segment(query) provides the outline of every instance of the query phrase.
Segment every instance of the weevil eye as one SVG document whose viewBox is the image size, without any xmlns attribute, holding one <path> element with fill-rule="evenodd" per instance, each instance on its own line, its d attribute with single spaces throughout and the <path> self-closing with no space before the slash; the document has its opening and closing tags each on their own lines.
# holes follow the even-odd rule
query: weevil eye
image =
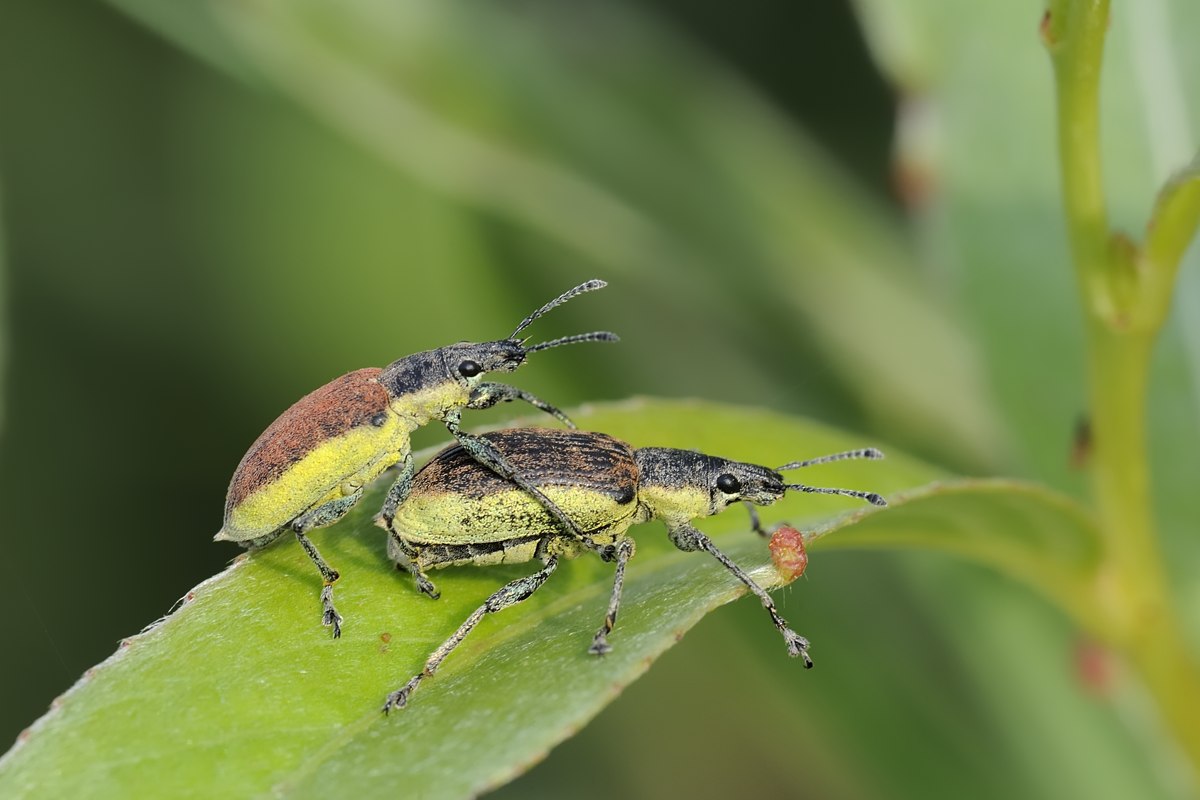
<svg viewBox="0 0 1200 800">
<path fill-rule="evenodd" d="M 737 477 L 729 473 L 719 475 L 716 481 L 716 487 L 721 491 L 727 494 L 734 494 L 739 492 L 741 488 L 741 484 Z"/>
<path fill-rule="evenodd" d="M 478 362 L 471 360 L 465 360 L 458 365 L 458 370 L 463 377 L 469 378 L 474 377 L 482 372 L 482 367 Z"/>
</svg>

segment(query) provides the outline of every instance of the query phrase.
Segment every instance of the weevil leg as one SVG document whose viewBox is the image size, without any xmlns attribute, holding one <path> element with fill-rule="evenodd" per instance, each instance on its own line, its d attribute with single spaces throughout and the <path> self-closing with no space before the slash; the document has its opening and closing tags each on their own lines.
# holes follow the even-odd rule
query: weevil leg
<svg viewBox="0 0 1200 800">
<path fill-rule="evenodd" d="M 761 587 L 739 566 L 718 549 L 708 536 L 686 523 L 669 528 L 670 539 L 678 548 L 685 551 L 704 550 L 715 558 L 753 593 L 758 597 L 787 644 L 789 655 L 803 658 L 806 668 L 810 668 L 814 665 L 808 653 L 809 642 L 791 629 L 780 615 L 770 595 Z"/>
<path fill-rule="evenodd" d="M 752 530 L 764 538 L 768 538 L 771 534 L 762 525 L 757 511 L 753 504 L 744 501 L 743 503 L 750 517 Z"/>
<path fill-rule="evenodd" d="M 603 655 L 611 651 L 611 647 L 607 642 L 607 636 L 614 628 L 618 613 L 623 585 L 625 568 L 627 563 L 635 553 L 634 539 L 625 538 L 616 546 L 616 564 L 614 580 L 609 606 L 602 627 L 597 631 L 588 652 L 594 655 Z"/>
<path fill-rule="evenodd" d="M 406 452 L 403 459 L 399 475 L 390 488 L 380 511 L 375 518 L 376 524 L 389 530 L 397 508 L 408 496 L 411 490 L 414 473 L 414 464 L 411 452 Z"/>
<path fill-rule="evenodd" d="M 420 552 L 402 539 L 393 529 L 389 528 L 388 556 L 393 560 L 397 570 L 405 571 L 412 575 L 420 591 L 435 600 L 440 597 L 440 593 L 422 570 L 420 564 Z"/>
<path fill-rule="evenodd" d="M 502 477 L 509 480 L 536 499 L 553 518 L 562 531 L 571 539 L 586 540 L 586 536 L 564 512 L 538 488 L 524 478 L 490 442 L 479 436 L 462 431 L 460 427 L 461 412 L 455 410 L 444 419 L 447 428 L 463 448 L 474 459 Z"/>
<path fill-rule="evenodd" d="M 507 384 L 485 382 L 477 385 L 472 391 L 466 408 L 477 410 L 490 408 L 500 402 L 506 402 L 516 400 L 522 400 L 541 410 L 553 416 L 564 424 L 568 429 L 576 429 L 575 424 L 559 409 L 549 404 L 532 394 Z"/>
<path fill-rule="evenodd" d="M 557 555 L 545 556 L 543 568 L 534 574 L 512 581 L 494 593 L 462 623 L 458 629 L 429 656 L 423 669 L 398 690 L 389 695 L 382 710 L 385 714 L 394 709 L 404 708 L 412 694 L 425 677 L 433 675 L 447 656 L 455 649 L 486 615 L 497 612 L 525 600 L 541 587 L 557 567 Z"/>
<path fill-rule="evenodd" d="M 341 625 L 344 619 L 335 609 L 332 598 L 333 584 L 340 579 L 340 574 L 326 563 L 320 555 L 315 546 L 303 533 L 296 531 L 295 535 L 305 551 L 320 571 L 324 583 L 321 593 L 321 599 L 323 611 L 323 625 L 332 628 L 333 638 L 339 638 L 341 634 Z"/>
<path fill-rule="evenodd" d="M 363 493 L 361 488 L 354 492 L 317 507 L 296 518 L 290 525 L 302 547 L 318 569 L 324 582 L 321 594 L 323 613 L 323 625 L 332 628 L 333 638 L 339 638 L 341 634 L 341 625 L 344 619 L 336 610 L 333 603 L 333 584 L 340 578 L 340 574 L 326 563 L 313 543 L 304 534 L 310 530 L 328 525 L 339 519 L 357 503 Z"/>
</svg>

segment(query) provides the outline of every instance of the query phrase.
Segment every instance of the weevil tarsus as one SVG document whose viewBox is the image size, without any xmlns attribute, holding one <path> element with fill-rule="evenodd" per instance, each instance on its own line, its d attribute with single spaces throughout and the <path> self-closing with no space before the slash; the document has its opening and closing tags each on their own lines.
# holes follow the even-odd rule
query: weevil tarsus
<svg viewBox="0 0 1200 800">
<path fill-rule="evenodd" d="M 747 511 L 751 521 L 751 529 L 761 537 L 766 538 L 770 537 L 770 532 L 765 529 L 761 522 L 760 516 L 753 504 L 747 501 L 743 501 L 743 505 Z"/>
<path fill-rule="evenodd" d="M 612 632 L 617 620 L 623 586 L 626 565 L 635 553 L 636 547 L 633 539 L 624 537 L 616 547 L 615 555 L 616 561 L 615 574 L 608 608 L 602 625 L 595 635 L 588 652 L 594 655 L 603 655 L 611 651 L 611 647 L 607 641 L 607 635 Z"/>
<path fill-rule="evenodd" d="M 457 630 L 435 650 L 427 660 L 422 671 L 413 676 L 403 687 L 389 695 L 382 709 L 385 714 L 394 709 L 403 709 L 407 704 L 408 700 L 424 678 L 433 675 L 445 659 L 469 634 L 485 616 L 515 605 L 527 599 L 544 584 L 557 567 L 558 559 L 556 555 L 543 556 L 543 567 L 537 572 L 510 582 L 495 592 L 463 622 Z"/>
<path fill-rule="evenodd" d="M 414 548 L 397 535 L 394 530 L 389 529 L 388 555 L 394 562 L 397 570 L 408 572 L 414 579 L 419 590 L 424 594 L 435 600 L 440 598 L 440 592 L 427 576 L 421 568 L 419 563 L 420 551 Z"/>
<path fill-rule="evenodd" d="M 488 382 L 477 385 L 472 391 L 467 408 L 474 410 L 481 410 L 489 408 L 501 402 L 509 402 L 515 400 L 521 400 L 548 414 L 552 415 L 561 422 L 569 429 L 576 429 L 574 422 L 560 410 L 528 392 L 506 384 Z"/>
<path fill-rule="evenodd" d="M 317 567 L 324 582 L 320 596 L 323 612 L 323 624 L 327 627 L 331 627 L 333 638 L 339 638 L 341 634 L 341 626 L 345 619 L 337 612 L 333 603 L 332 594 L 333 586 L 340 578 L 340 574 L 326 563 L 315 546 L 303 532 L 296 530 L 295 535 L 305 552 Z"/>
<path fill-rule="evenodd" d="M 786 622 L 780 615 L 769 593 L 760 586 L 738 565 L 717 548 L 710 538 L 689 524 L 679 524 L 669 528 L 669 537 L 678 548 L 685 551 L 704 550 L 711 555 L 758 597 L 785 641 L 790 656 L 802 658 L 807 669 L 814 665 L 808 653 L 809 642 L 790 628 Z"/>
</svg>

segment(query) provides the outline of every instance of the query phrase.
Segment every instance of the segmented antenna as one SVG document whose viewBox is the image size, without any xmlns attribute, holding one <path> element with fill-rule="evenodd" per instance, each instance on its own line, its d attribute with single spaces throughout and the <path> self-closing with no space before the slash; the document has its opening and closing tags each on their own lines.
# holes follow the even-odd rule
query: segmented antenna
<svg viewBox="0 0 1200 800">
<path fill-rule="evenodd" d="M 526 354 L 567 344 L 596 341 L 613 342 L 619 341 L 619 337 L 614 333 L 606 331 L 598 331 L 588 333 L 572 335 L 541 343 L 525 349 Z"/>
<path fill-rule="evenodd" d="M 799 484 L 785 484 L 785 488 L 810 493 L 849 496 L 863 499 L 877 506 L 887 506 L 886 500 L 880 494 L 846 489 L 815 487 Z"/>
<path fill-rule="evenodd" d="M 518 334 L 540 317 L 555 307 L 564 303 L 581 294 L 602 288 L 607 285 L 605 281 L 598 279 L 591 279 L 569 290 L 532 313 L 521 322 L 508 339 L 515 339 Z"/>
<path fill-rule="evenodd" d="M 777 468 L 775 471 L 780 472 L 820 464 L 850 459 L 881 459 L 885 457 L 881 450 L 874 448 L 865 448 L 856 450 L 848 451 L 801 461 L 796 461 Z"/>
</svg>

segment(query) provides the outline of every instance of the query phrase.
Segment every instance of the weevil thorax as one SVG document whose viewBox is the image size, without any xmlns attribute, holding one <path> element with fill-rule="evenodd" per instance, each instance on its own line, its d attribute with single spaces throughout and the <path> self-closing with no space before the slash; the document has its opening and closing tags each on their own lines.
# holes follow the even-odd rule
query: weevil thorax
<svg viewBox="0 0 1200 800">
<path fill-rule="evenodd" d="M 526 350 L 518 340 L 501 340 L 482 343 L 463 342 L 411 355 L 394 362 L 383 370 L 379 380 L 391 395 L 393 406 L 398 413 L 410 416 L 420 426 L 433 419 L 443 419 L 449 412 L 466 406 L 473 388 L 482 381 L 487 372 L 513 372 L 526 360 Z"/>
<path fill-rule="evenodd" d="M 783 476 L 773 470 L 758 465 L 711 456 L 694 451 L 668 448 L 642 448 L 635 452 L 639 470 L 639 498 L 651 511 L 654 516 L 670 522 L 682 522 L 719 513 L 735 502 L 746 501 L 759 505 L 769 505 L 780 499 L 786 491 Z"/>
</svg>

